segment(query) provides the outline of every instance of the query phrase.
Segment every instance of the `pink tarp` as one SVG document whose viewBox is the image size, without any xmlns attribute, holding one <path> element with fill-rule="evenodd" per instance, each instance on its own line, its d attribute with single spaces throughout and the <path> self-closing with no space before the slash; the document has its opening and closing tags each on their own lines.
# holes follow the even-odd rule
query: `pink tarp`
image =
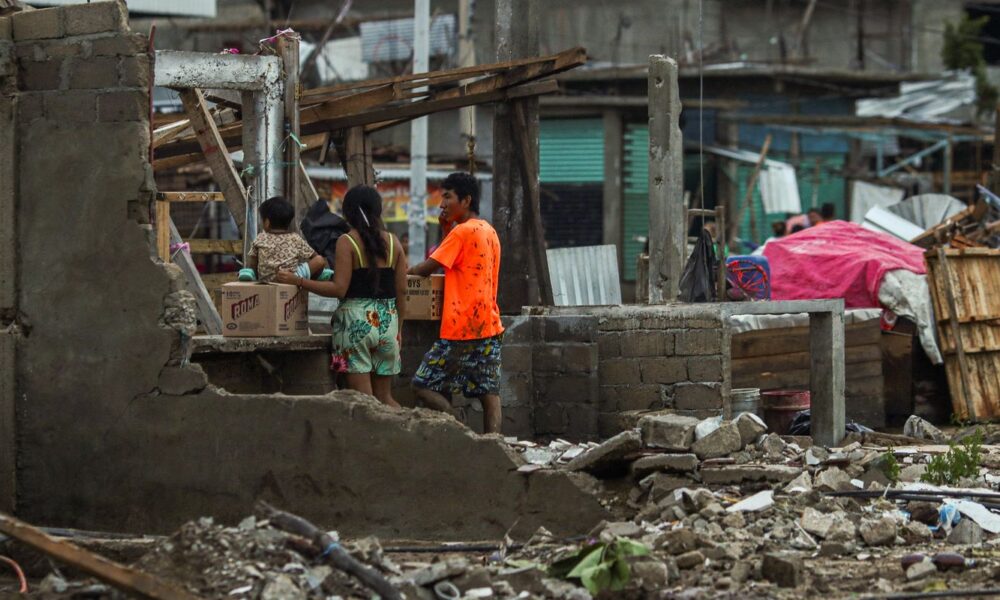
<svg viewBox="0 0 1000 600">
<path fill-rule="evenodd" d="M 885 274 L 890 270 L 903 269 L 919 274 L 926 273 L 922 249 L 889 235 L 868 230 L 856 224 L 842 221 L 833 221 L 769 242 L 762 251 L 769 261 L 771 276 L 772 300 L 824 299 L 843 298 L 847 308 L 879 308 L 878 291 Z"/>
</svg>

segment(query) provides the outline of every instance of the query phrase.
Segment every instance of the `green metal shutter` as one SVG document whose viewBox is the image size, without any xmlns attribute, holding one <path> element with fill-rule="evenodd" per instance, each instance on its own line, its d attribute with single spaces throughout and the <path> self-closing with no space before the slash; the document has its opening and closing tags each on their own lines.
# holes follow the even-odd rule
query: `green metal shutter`
<svg viewBox="0 0 1000 600">
<path fill-rule="evenodd" d="M 572 184 L 601 183 L 604 179 L 604 135 L 602 119 L 541 119 L 540 124 L 540 179 L 542 183 L 568 183 Z"/>
<path fill-rule="evenodd" d="M 627 281 L 636 281 L 636 260 L 645 245 L 636 238 L 648 236 L 648 175 L 649 145 L 648 126 L 644 124 L 631 124 L 626 126 L 624 149 L 624 210 L 623 221 L 624 237 L 623 260 L 623 278 Z"/>
</svg>

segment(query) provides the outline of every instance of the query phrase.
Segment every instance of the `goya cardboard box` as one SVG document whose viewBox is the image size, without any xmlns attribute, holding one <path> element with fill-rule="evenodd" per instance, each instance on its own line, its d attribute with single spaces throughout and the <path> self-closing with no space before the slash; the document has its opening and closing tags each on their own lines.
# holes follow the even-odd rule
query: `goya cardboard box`
<svg viewBox="0 0 1000 600">
<path fill-rule="evenodd" d="M 441 320 L 444 297 L 444 275 L 433 275 L 427 278 L 409 275 L 407 279 L 406 300 L 406 308 L 405 319 L 410 320 Z"/>
<path fill-rule="evenodd" d="M 308 335 L 308 306 L 307 293 L 294 285 L 233 282 L 222 285 L 222 307 L 223 335 L 233 337 L 288 336 L 295 335 Z"/>
</svg>

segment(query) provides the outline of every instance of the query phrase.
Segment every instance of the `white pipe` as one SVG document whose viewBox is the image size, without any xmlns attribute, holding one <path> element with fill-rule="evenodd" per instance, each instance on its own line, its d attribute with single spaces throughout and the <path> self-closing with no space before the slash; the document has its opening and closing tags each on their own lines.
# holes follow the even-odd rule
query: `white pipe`
<svg viewBox="0 0 1000 600">
<path fill-rule="evenodd" d="M 427 145 L 427 117 L 422 117 L 411 121 L 411 160 L 410 199 L 408 212 L 410 260 L 412 265 L 423 261 L 426 249 Z M 414 0 L 414 62 L 413 73 L 424 73 L 429 71 L 430 0 Z M 427 88 L 419 88 L 418 92 Z"/>
</svg>

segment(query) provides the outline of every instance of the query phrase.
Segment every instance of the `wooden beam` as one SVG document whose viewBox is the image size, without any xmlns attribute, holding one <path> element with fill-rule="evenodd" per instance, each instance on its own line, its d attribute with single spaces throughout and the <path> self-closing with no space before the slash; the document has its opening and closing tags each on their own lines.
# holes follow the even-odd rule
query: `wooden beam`
<svg viewBox="0 0 1000 600">
<path fill-rule="evenodd" d="M 961 392 L 960 397 L 964 399 L 964 407 L 967 414 L 961 415 L 962 405 L 955 399 L 952 404 L 960 418 L 976 420 L 977 416 L 972 395 L 973 391 L 969 379 L 970 371 L 961 334 L 960 317 L 953 285 L 951 270 L 944 246 L 939 246 L 937 250 L 938 266 L 940 273 L 938 280 L 942 282 L 949 314 L 951 329 L 960 375 Z"/>
<path fill-rule="evenodd" d="M 181 99 L 198 139 L 199 144 L 214 177 L 226 200 L 227 205 L 234 218 L 241 233 L 245 235 L 246 210 L 247 206 L 247 192 L 234 166 L 226 146 L 220 135 L 215 122 L 209 113 L 202 92 L 197 89 L 185 89 L 180 92 Z"/>
<path fill-rule="evenodd" d="M 170 220 L 171 222 L 169 202 L 157 200 L 155 205 L 156 245 L 158 257 L 165 263 L 170 263 Z"/>
<path fill-rule="evenodd" d="M 157 192 L 157 201 L 174 202 L 225 202 L 224 195 L 220 192 Z"/>
<path fill-rule="evenodd" d="M 579 61 L 579 65 L 586 62 L 586 50 L 581 47 L 575 47 L 556 54 L 543 57 L 535 57 L 482 65 L 425 73 L 412 74 L 380 79 L 341 84 L 308 90 L 303 93 L 303 98 L 312 99 L 348 91 L 386 85 L 392 85 L 408 83 L 414 87 L 431 86 L 446 81 L 456 81 L 482 75 L 507 71 L 514 68 L 535 65 L 547 62 L 565 62 L 565 57 L 572 57 L 570 61 Z"/>
<path fill-rule="evenodd" d="M 300 40 L 293 36 L 278 36 L 276 47 L 283 64 L 285 77 L 284 101 L 285 133 L 295 137 L 285 142 L 285 177 L 284 182 L 285 196 L 293 205 L 298 215 L 304 214 L 306 209 L 305 200 L 298 197 L 300 147 L 296 140 L 300 134 L 300 113 L 299 109 L 300 77 L 299 68 Z M 298 230 L 297 222 L 293 222 L 293 229 Z"/>
<path fill-rule="evenodd" d="M 370 141 L 363 127 L 352 127 L 346 130 L 345 143 L 345 170 L 349 188 L 359 185 L 374 185 L 374 172 Z"/>
<path fill-rule="evenodd" d="M 229 254 L 239 256 L 243 255 L 243 240 L 202 239 L 189 239 L 185 241 L 189 245 L 191 254 L 211 254 L 215 253 L 222 254 Z"/>
<path fill-rule="evenodd" d="M 528 204 L 529 225 L 531 230 L 531 254 L 536 266 L 535 272 L 538 278 L 537 283 L 542 304 L 546 306 L 554 306 L 554 299 L 546 252 L 544 227 L 540 209 L 540 195 L 538 171 L 539 166 L 535 140 L 529 140 L 527 135 L 528 125 L 523 99 L 512 103 L 513 118 L 511 124 L 515 141 L 520 155 L 518 163 L 521 175 L 524 199 Z"/>
<path fill-rule="evenodd" d="M 736 218 L 735 227 L 739 228 L 745 211 L 750 210 L 751 235 L 755 238 L 757 237 L 756 219 L 751 207 L 753 194 L 759 175 L 767 156 L 772 140 L 772 134 L 767 134 L 759 155 L 759 157 L 748 180 L 743 202 L 740 206 Z"/>
<path fill-rule="evenodd" d="M 68 541 L 53 538 L 39 529 L 6 514 L 0 514 L 0 532 L 63 563 L 97 578 L 123 591 L 140 597 L 161 600 L 196 600 L 198 597 L 171 583 L 137 569 L 125 566 L 83 549 Z"/>
</svg>

